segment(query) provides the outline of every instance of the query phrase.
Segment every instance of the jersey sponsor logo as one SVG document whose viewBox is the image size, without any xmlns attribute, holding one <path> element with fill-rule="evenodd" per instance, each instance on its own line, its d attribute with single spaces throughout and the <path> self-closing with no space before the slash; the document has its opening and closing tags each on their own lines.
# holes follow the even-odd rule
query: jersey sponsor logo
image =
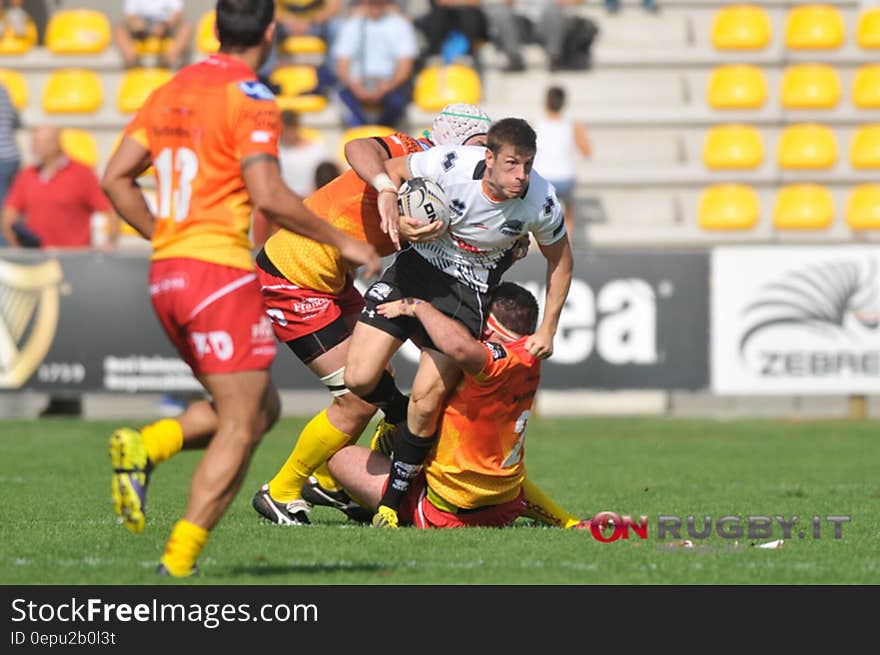
<svg viewBox="0 0 880 655">
<path fill-rule="evenodd" d="M 371 286 L 367 293 L 367 297 L 380 302 L 385 300 L 392 292 L 392 287 L 388 284 L 384 282 L 377 282 Z"/>
<path fill-rule="evenodd" d="M 489 342 L 485 345 L 487 345 L 492 354 L 493 361 L 497 361 L 503 359 L 507 357 L 507 352 L 505 348 L 500 344 Z"/>
<path fill-rule="evenodd" d="M 274 342 L 274 333 L 272 327 L 272 323 L 268 316 L 263 316 L 258 323 L 252 324 L 251 329 L 251 337 L 252 343 L 257 343 L 269 341 Z"/>
<path fill-rule="evenodd" d="M 273 137 L 272 133 L 264 130 L 256 130 L 251 133 L 251 141 L 254 143 L 270 143 Z"/>
<path fill-rule="evenodd" d="M 542 208 L 543 212 L 545 216 L 550 217 L 556 204 L 552 196 L 548 196 L 545 198 L 545 202 Z"/>
<path fill-rule="evenodd" d="M 524 226 L 524 222 L 520 220 L 509 219 L 501 226 L 500 231 L 504 234 L 509 235 L 518 236 L 522 233 Z"/>
<path fill-rule="evenodd" d="M 443 170 L 447 172 L 451 170 L 455 165 L 455 161 L 457 160 L 458 156 L 456 152 L 452 151 L 447 154 L 444 159 L 442 163 Z"/>
<path fill-rule="evenodd" d="M 455 198 L 450 203 L 450 210 L 454 213 L 459 217 L 463 215 L 466 210 L 466 205 L 461 199 Z"/>
<path fill-rule="evenodd" d="M 150 284 L 149 291 L 151 296 L 155 296 L 169 292 L 182 290 L 187 287 L 187 279 L 185 276 L 178 275 L 160 279 Z"/>
<path fill-rule="evenodd" d="M 198 358 L 201 359 L 210 354 L 212 354 L 221 361 L 227 361 L 231 359 L 234 353 L 234 346 L 233 341 L 228 332 L 222 331 L 211 331 L 209 332 L 193 332 L 190 336 Z"/>
<path fill-rule="evenodd" d="M 269 100 L 274 101 L 275 97 L 271 90 L 264 84 L 258 81 L 243 81 L 238 83 L 238 88 L 248 97 L 257 100 Z"/>
</svg>

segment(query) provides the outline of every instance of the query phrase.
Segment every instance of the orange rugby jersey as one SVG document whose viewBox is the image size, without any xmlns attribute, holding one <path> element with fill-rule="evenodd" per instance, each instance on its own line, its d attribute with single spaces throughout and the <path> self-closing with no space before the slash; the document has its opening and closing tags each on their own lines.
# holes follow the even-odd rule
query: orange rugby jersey
<svg viewBox="0 0 880 655">
<path fill-rule="evenodd" d="M 278 155 L 277 146 L 280 129 L 280 115 L 273 94 L 244 62 L 223 54 L 215 54 L 200 62 L 183 68 L 167 84 L 154 91 L 126 129 L 126 133 L 150 150 L 157 177 L 156 228 L 152 239 L 154 260 L 184 257 L 250 270 L 254 267 L 249 236 L 252 207 L 242 175 L 240 160 L 254 154 Z"/>
<path fill-rule="evenodd" d="M 452 394 L 441 419 L 440 436 L 436 447 L 426 460 L 425 471 L 428 484 L 441 498 L 456 506 L 469 509 L 508 502 L 518 497 L 525 474 L 523 459 L 525 431 L 533 400 L 539 384 L 541 362 L 524 349 L 526 337 L 507 344 L 483 343 L 488 355 L 488 360 L 482 371 L 474 376 L 465 375 Z"/>
<path fill-rule="evenodd" d="M 376 190 L 350 169 L 306 198 L 305 203 L 309 209 L 355 239 L 372 244 L 383 257 L 395 252 L 393 244 L 388 236 L 381 231 Z M 349 272 L 337 249 L 281 228 L 265 242 L 264 251 L 275 267 L 291 282 L 301 287 L 333 294 L 341 293 Z M 391 158 L 424 150 L 430 145 L 401 132 L 380 139 Z"/>
</svg>

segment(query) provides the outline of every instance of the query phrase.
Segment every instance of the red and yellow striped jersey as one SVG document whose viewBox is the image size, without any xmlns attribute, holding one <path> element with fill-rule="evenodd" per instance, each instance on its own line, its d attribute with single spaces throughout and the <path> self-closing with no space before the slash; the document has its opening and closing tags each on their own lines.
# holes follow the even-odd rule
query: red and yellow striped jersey
<svg viewBox="0 0 880 655">
<path fill-rule="evenodd" d="M 525 432 L 533 400 L 539 384 L 541 362 L 525 350 L 526 336 L 516 341 L 502 345 L 494 342 L 483 343 L 489 359 L 481 372 L 474 376 L 465 375 L 452 394 L 441 419 L 440 436 L 436 447 L 426 460 L 425 471 L 428 484 L 434 492 L 453 505 L 469 509 L 507 502 L 516 498 L 526 475 L 523 461 Z"/>
<path fill-rule="evenodd" d="M 126 134 L 150 150 L 157 177 L 157 225 L 152 239 L 154 260 L 180 257 L 191 258 L 248 270 L 254 268 L 249 235 L 252 207 L 242 175 L 240 160 L 254 154 L 265 154 L 276 157 L 280 125 L 280 114 L 273 94 L 244 62 L 224 54 L 215 54 L 200 62 L 183 68 L 167 83 L 153 92 L 126 129 Z"/>
<path fill-rule="evenodd" d="M 350 169 L 306 198 L 305 203 L 309 209 L 355 239 L 372 244 L 383 257 L 395 252 L 393 244 L 387 235 L 381 231 L 376 190 Z M 288 280 L 301 287 L 333 294 L 340 293 L 345 286 L 349 272 L 337 249 L 283 229 L 274 233 L 265 243 L 264 250 L 273 264 Z M 425 143 L 405 134 L 398 133 L 380 138 L 391 158 L 423 150 L 428 147 Z"/>
</svg>

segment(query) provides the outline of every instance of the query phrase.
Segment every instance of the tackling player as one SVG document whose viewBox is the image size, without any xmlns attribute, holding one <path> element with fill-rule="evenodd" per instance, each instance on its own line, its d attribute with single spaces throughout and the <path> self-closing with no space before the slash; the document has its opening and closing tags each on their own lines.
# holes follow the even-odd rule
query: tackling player
<svg viewBox="0 0 880 655">
<path fill-rule="evenodd" d="M 380 261 L 374 247 L 353 238 L 312 214 L 282 181 L 277 156 L 280 116 L 274 97 L 254 74 L 269 54 L 275 29 L 273 0 L 217 0 L 216 27 L 220 52 L 183 69 L 150 96 L 127 128 L 121 144 L 108 163 L 102 186 L 120 215 L 154 245 L 150 273 L 150 293 L 154 308 L 170 340 L 213 399 L 195 405 L 177 421 L 161 422 L 141 432 L 125 428 L 115 431 L 110 439 L 114 508 L 121 521 L 133 532 L 143 531 L 145 494 L 151 468 L 181 448 L 184 431 L 191 437 L 187 447 L 208 446 L 192 478 L 188 507 L 182 519 L 175 524 L 157 572 L 178 577 L 190 575 L 211 531 L 235 496 L 260 437 L 276 422 L 280 400 L 268 372 L 277 350 L 270 325 L 264 311 L 247 235 L 254 208 L 278 225 L 339 249 L 340 257 L 354 265 L 365 265 L 368 276 L 379 271 Z M 136 179 L 153 163 L 157 173 L 158 215 L 151 214 Z"/>
<path fill-rule="evenodd" d="M 536 135 L 526 121 L 509 117 L 494 124 L 488 132 L 488 148 L 444 147 L 386 161 L 386 170 L 392 178 L 427 177 L 440 184 L 448 196 L 453 215 L 449 229 L 430 242 L 412 244 L 397 255 L 393 264 L 365 294 L 366 305 L 352 334 L 344 378 L 345 385 L 368 402 L 378 404 L 387 400 L 389 391 L 380 384 L 387 364 L 406 339 L 417 335 L 421 344 L 421 360 L 413 383 L 405 429 L 395 443 L 391 479 L 373 521 L 374 525 L 396 527 L 396 509 L 436 438 L 437 420 L 445 398 L 462 375 L 451 359 L 438 350 L 414 319 L 405 317 L 390 319 L 376 311 L 379 304 L 409 296 L 428 301 L 443 313 L 461 322 L 475 338 L 481 334 L 491 293 L 512 261 L 510 246 L 530 231 L 547 261 L 547 285 L 543 323 L 526 340 L 524 346 L 532 356 L 542 359 L 552 354 L 552 343 L 571 281 L 573 262 L 561 209 L 552 185 L 530 169 L 536 150 Z"/>
<path fill-rule="evenodd" d="M 566 527 L 578 527 L 579 520 L 550 501 L 532 484 L 530 496 L 541 496 L 542 505 L 527 504 L 525 491 L 524 440 L 532 403 L 540 381 L 541 361 L 526 349 L 527 338 L 535 331 L 539 307 L 533 295 L 518 285 L 506 281 L 495 289 L 482 342 L 474 339 L 461 323 L 448 317 L 427 302 L 410 297 L 377 306 L 377 312 L 386 318 L 409 317 L 419 321 L 436 347 L 465 372 L 462 381 L 451 394 L 440 420 L 439 437 L 420 474 L 414 478 L 400 505 L 399 522 L 422 528 L 445 528 L 471 526 L 502 527 L 523 515 Z M 330 471 L 353 497 L 376 509 L 389 482 L 390 459 L 385 455 L 358 445 L 341 449 L 329 462 Z"/>
</svg>

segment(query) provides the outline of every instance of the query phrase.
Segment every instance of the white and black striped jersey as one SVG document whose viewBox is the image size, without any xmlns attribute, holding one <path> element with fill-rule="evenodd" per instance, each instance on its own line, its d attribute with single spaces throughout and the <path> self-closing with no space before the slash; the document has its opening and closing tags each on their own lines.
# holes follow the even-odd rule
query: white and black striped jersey
<svg viewBox="0 0 880 655">
<path fill-rule="evenodd" d="M 532 170 L 527 188 L 521 197 L 497 202 L 489 198 L 483 191 L 482 181 L 485 171 L 485 148 L 474 146 L 437 146 L 426 151 L 408 155 L 408 166 L 411 177 L 426 177 L 438 183 L 448 196 L 451 219 L 449 228 L 432 242 L 411 244 L 413 248 L 433 265 L 469 287 L 484 293 L 499 283 L 502 274 L 511 264 L 510 250 L 519 237 L 530 231 L 540 245 L 550 245 L 565 236 L 565 225 L 561 207 L 552 184 Z"/>
</svg>

